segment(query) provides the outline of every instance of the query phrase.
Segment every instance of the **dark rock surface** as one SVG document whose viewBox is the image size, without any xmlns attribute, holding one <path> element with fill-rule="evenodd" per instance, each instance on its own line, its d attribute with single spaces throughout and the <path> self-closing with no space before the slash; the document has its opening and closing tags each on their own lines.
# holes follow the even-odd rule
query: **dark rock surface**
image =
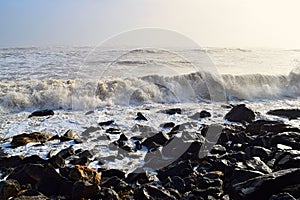
<svg viewBox="0 0 300 200">
<path fill-rule="evenodd" d="M 234 106 L 225 116 L 224 118 L 229 121 L 234 122 L 248 122 L 248 123 L 252 122 L 255 118 L 255 113 L 244 105 L 245 104 L 241 104 L 241 105 Z"/>
<path fill-rule="evenodd" d="M 272 110 L 267 112 L 267 114 L 272 115 L 283 117 L 285 117 L 291 120 L 292 119 L 296 119 L 300 117 L 300 110 L 298 109 L 278 109 L 276 110 Z"/>
<path fill-rule="evenodd" d="M 34 112 L 30 114 L 28 118 L 34 117 L 37 116 L 37 117 L 44 116 L 50 116 L 54 115 L 54 111 L 52 110 L 37 110 L 39 111 L 34 111 Z"/>
</svg>

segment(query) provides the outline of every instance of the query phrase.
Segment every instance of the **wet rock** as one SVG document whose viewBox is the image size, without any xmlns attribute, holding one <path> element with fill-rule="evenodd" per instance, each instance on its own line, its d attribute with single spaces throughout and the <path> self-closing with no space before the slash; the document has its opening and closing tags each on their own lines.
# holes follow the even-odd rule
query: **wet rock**
<svg viewBox="0 0 300 200">
<path fill-rule="evenodd" d="M 221 145 L 217 144 L 218 145 L 214 145 L 211 150 L 210 153 L 213 154 L 217 154 L 222 155 L 226 153 L 226 148 Z"/>
<path fill-rule="evenodd" d="M 118 128 L 116 128 L 112 127 L 108 129 L 104 132 L 111 134 L 120 134 L 121 132 L 122 131 Z"/>
<path fill-rule="evenodd" d="M 294 119 L 296 119 L 300 117 L 300 110 L 298 109 L 279 109 L 275 110 L 271 110 L 267 112 L 267 114 L 272 115 L 283 117 L 285 117 L 289 119 L 289 120 Z"/>
<path fill-rule="evenodd" d="M 169 115 L 180 114 L 182 113 L 182 112 L 181 108 L 170 108 L 172 109 L 168 109 L 161 112 L 167 114 Z"/>
<path fill-rule="evenodd" d="M 66 149 L 64 149 L 57 153 L 56 155 L 62 157 L 64 159 L 65 159 L 75 154 L 75 151 L 73 147 L 71 146 Z"/>
<path fill-rule="evenodd" d="M 24 133 L 13 137 L 11 144 L 13 147 L 17 147 L 25 145 L 32 142 L 38 143 L 37 142 L 43 143 L 47 141 L 51 138 L 50 136 L 42 133 L 36 132 L 35 132 L 28 134 Z"/>
<path fill-rule="evenodd" d="M 254 158 L 245 161 L 245 164 L 248 168 L 252 170 L 256 170 L 261 172 L 267 174 L 272 172 L 272 168 L 271 170 L 259 157 L 252 157 Z"/>
<path fill-rule="evenodd" d="M 48 163 L 49 163 L 55 168 L 61 168 L 65 167 L 65 161 L 61 156 L 57 155 L 55 155 L 48 159 Z"/>
<path fill-rule="evenodd" d="M 88 137 L 90 134 L 91 133 L 101 130 L 101 127 L 96 127 L 90 126 L 92 127 L 85 128 L 87 129 L 80 134 L 83 136 Z"/>
<path fill-rule="evenodd" d="M 24 190 L 20 192 L 17 196 L 12 199 L 15 200 L 49 200 L 51 199 L 45 196 L 41 193 L 35 190 Z M 57 199 L 59 199 L 58 197 Z"/>
<path fill-rule="evenodd" d="M 140 112 L 138 112 L 137 114 L 137 118 L 136 116 L 135 120 L 139 120 L 139 121 L 143 120 L 144 121 L 148 121 L 146 117 Z"/>
<path fill-rule="evenodd" d="M 136 169 L 132 172 L 128 174 L 125 180 L 126 182 L 131 184 L 134 183 L 138 182 L 139 184 L 143 184 L 149 182 L 149 174 L 142 168 L 138 168 Z"/>
<path fill-rule="evenodd" d="M 22 164 L 23 164 L 23 157 L 19 156 L 11 156 L 13 157 L 5 158 L 1 158 L 0 161 L 0 169 L 9 168 L 13 168 L 18 166 Z"/>
<path fill-rule="evenodd" d="M 99 186 L 96 184 L 92 184 L 86 181 L 78 181 L 73 184 L 72 193 L 72 199 L 74 200 L 89 199 L 95 196 L 100 190 Z"/>
<path fill-rule="evenodd" d="M 159 145 L 163 146 L 164 145 L 168 142 L 169 138 L 165 133 L 160 132 L 156 134 L 151 137 L 148 137 L 144 142 L 143 140 L 142 145 L 147 147 L 149 149 L 155 148 Z"/>
<path fill-rule="evenodd" d="M 166 122 L 168 123 L 161 124 L 160 127 L 164 128 L 165 129 L 172 128 L 176 125 L 175 124 L 174 122 Z"/>
<path fill-rule="evenodd" d="M 281 123 L 277 121 L 261 120 L 256 120 L 258 121 L 255 121 L 247 125 L 246 130 L 246 132 L 253 134 L 259 135 L 262 131 L 262 127 L 266 125 L 270 125 L 279 124 Z"/>
<path fill-rule="evenodd" d="M 178 163 L 176 163 L 168 166 L 164 168 L 158 170 L 157 173 L 158 173 L 157 176 L 160 180 L 164 182 L 168 177 L 178 176 L 183 177 L 187 177 L 193 170 L 190 162 L 188 161 L 181 161 Z"/>
<path fill-rule="evenodd" d="M 258 199 L 269 199 L 273 195 L 281 191 L 285 188 L 292 185 L 300 184 L 300 169 L 294 168 L 274 172 L 273 173 L 261 176 L 248 180 L 244 182 L 233 185 L 230 191 L 230 195 L 235 199 L 243 199 L 247 200 Z"/>
<path fill-rule="evenodd" d="M 272 151 L 263 147 L 257 146 L 248 146 L 245 150 L 246 156 L 249 158 L 254 157 L 258 157 L 260 158 L 264 161 L 268 161 L 271 156 L 272 152 Z"/>
<path fill-rule="evenodd" d="M 100 185 L 101 179 L 100 175 L 94 170 L 85 166 L 75 165 L 77 166 L 72 167 L 69 172 L 68 177 L 68 179 L 74 182 L 77 181 L 81 180 L 90 182 L 92 184 Z"/>
<path fill-rule="evenodd" d="M 231 185 L 237 184 L 248 180 L 253 178 L 265 175 L 264 173 L 258 171 L 243 169 L 237 168 L 233 168 L 235 169 L 232 169 L 231 175 L 228 175 L 227 173 L 226 177 L 228 184 Z"/>
<path fill-rule="evenodd" d="M 296 200 L 293 196 L 288 193 L 279 193 L 281 194 L 274 195 L 273 194 L 269 200 Z"/>
<path fill-rule="evenodd" d="M 23 185 L 30 184 L 39 191 L 45 195 L 49 196 L 54 195 L 71 195 L 72 185 L 72 183 L 63 178 L 60 174 L 58 174 L 54 168 L 50 166 L 46 165 L 34 164 L 26 164 L 15 169 L 8 177 L 8 179 L 12 179 L 16 180 L 21 184 Z"/>
<path fill-rule="evenodd" d="M 132 133 L 133 132 L 140 132 L 144 134 L 149 135 L 150 132 L 151 134 L 154 130 L 154 128 L 146 125 L 136 124 L 131 128 Z"/>
<path fill-rule="evenodd" d="M 34 112 L 30 114 L 28 118 L 34 117 L 35 116 L 39 116 L 37 117 L 42 116 L 50 116 L 54 115 L 54 111 L 52 110 L 51 110 L 45 109 L 47 110 L 42 110 L 34 111 Z"/>
<path fill-rule="evenodd" d="M 177 199 L 175 197 L 171 195 L 168 191 L 163 188 L 159 188 L 155 186 L 151 185 L 145 185 L 145 186 L 136 190 L 134 194 L 135 199 L 143 199 L 147 200 L 158 199 L 173 200 Z"/>
<path fill-rule="evenodd" d="M 59 138 L 61 142 L 69 141 L 72 140 L 76 139 L 76 137 L 73 131 L 74 130 L 68 129 L 70 130 L 67 130 L 65 134 Z"/>
<path fill-rule="evenodd" d="M 207 111 L 203 110 L 199 113 L 195 113 L 194 115 L 190 116 L 191 119 L 198 120 L 200 118 L 204 118 L 211 117 L 211 113 L 210 113 Z"/>
<path fill-rule="evenodd" d="M 101 175 L 103 178 L 107 178 L 115 176 L 121 179 L 125 179 L 125 173 L 123 171 L 116 169 L 109 169 L 107 170 L 101 170 Z"/>
<path fill-rule="evenodd" d="M 108 120 L 110 121 L 99 122 L 98 124 L 101 126 L 109 126 L 115 122 L 114 120 Z"/>
<path fill-rule="evenodd" d="M 118 194 L 111 188 L 101 188 L 101 192 L 100 190 L 99 194 L 95 195 L 94 198 L 95 199 L 111 200 L 118 200 L 120 199 Z"/>
<path fill-rule="evenodd" d="M 242 122 L 242 123 L 246 122 L 250 123 L 251 122 L 255 119 L 255 115 L 253 111 L 246 107 L 245 104 L 242 104 L 235 106 L 226 114 L 224 118 L 229 121 L 234 122 Z"/>
<path fill-rule="evenodd" d="M 300 133 L 294 132 L 284 132 L 286 133 L 281 133 L 274 135 L 272 135 L 270 139 L 267 141 L 269 145 L 274 146 L 278 145 L 276 144 L 281 144 L 286 145 L 291 147 L 295 150 L 299 150 L 300 148 Z"/>
<path fill-rule="evenodd" d="M 3 181 L 0 182 L 0 199 L 6 200 L 7 199 L 11 197 L 16 196 L 21 189 L 21 187 L 18 181 L 10 179 Z"/>
</svg>

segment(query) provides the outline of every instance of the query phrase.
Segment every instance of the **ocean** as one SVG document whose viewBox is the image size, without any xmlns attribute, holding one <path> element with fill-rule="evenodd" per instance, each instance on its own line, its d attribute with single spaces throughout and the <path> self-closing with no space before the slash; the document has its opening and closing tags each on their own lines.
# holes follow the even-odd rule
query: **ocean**
<svg viewBox="0 0 300 200">
<path fill-rule="evenodd" d="M 114 120 L 116 126 L 127 136 L 138 136 L 144 132 L 137 128 L 137 124 L 147 127 L 153 131 L 169 131 L 161 128 L 161 123 L 172 122 L 176 124 L 191 123 L 190 130 L 197 132 L 203 124 L 225 123 L 223 117 L 230 109 L 224 105 L 244 103 L 256 112 L 259 119 L 279 119 L 300 128 L 300 121 L 271 116 L 265 113 L 270 110 L 281 108 L 300 108 L 300 50 L 288 49 L 258 49 L 220 48 L 182 49 L 174 48 L 170 50 L 155 48 L 133 49 L 120 48 L 110 49 L 96 49 L 92 47 L 20 47 L 0 48 L 0 135 L 2 139 L 1 148 L 8 154 L 25 156 L 37 154 L 45 159 L 50 149 L 56 152 L 69 146 L 73 145 L 75 149 L 87 149 L 93 152 L 95 157 L 103 159 L 110 156 L 117 156 L 118 152 L 108 148 L 110 142 L 120 137 L 111 135 L 111 141 L 96 139 L 101 135 L 105 134 L 105 130 L 100 129 L 85 135 L 81 134 L 90 127 L 97 127 L 99 122 Z M 44 146 L 29 145 L 12 149 L 8 148 L 11 137 L 15 135 L 37 131 L 53 135 L 63 135 L 68 129 L 72 129 L 84 143 L 76 144 L 69 142 L 60 143 L 56 141 L 47 142 Z M 125 157 L 107 161 L 104 165 L 113 168 L 121 168 L 126 171 L 132 171 L 137 167 L 143 165 L 145 150 L 136 152 L 134 158 Z M 40 109 L 51 109 L 55 111 L 55 116 L 34 119 L 27 116 L 32 112 Z M 212 118 L 204 119 L 200 121 L 191 119 L 192 114 L 205 110 L 212 113 Z M 181 108 L 184 112 L 180 115 L 166 115 L 159 111 L 170 108 Z M 142 112 L 149 121 L 138 122 L 134 120 L 137 112 Z M 91 168 L 99 169 L 98 160 L 90 164 Z"/>
</svg>

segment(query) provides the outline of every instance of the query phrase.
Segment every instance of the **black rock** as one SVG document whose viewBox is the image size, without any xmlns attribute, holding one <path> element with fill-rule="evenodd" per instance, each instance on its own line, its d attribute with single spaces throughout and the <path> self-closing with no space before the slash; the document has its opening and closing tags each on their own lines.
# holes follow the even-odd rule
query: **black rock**
<svg viewBox="0 0 300 200">
<path fill-rule="evenodd" d="M 258 135 L 259 134 L 262 132 L 262 128 L 264 125 L 268 125 L 279 124 L 281 123 L 277 121 L 261 120 L 257 120 L 247 125 L 246 130 L 246 132 L 250 132 L 249 133 Z"/>
<path fill-rule="evenodd" d="M 100 190 L 98 185 L 89 183 L 90 182 L 84 181 L 78 181 L 73 184 L 72 193 L 72 200 L 90 199 L 96 195 Z"/>
<path fill-rule="evenodd" d="M 242 123 L 246 122 L 250 123 L 251 122 L 255 119 L 255 115 L 253 111 L 246 107 L 245 104 L 241 104 L 234 107 L 226 114 L 224 118 L 229 121 L 234 122 L 242 122 Z"/>
<path fill-rule="evenodd" d="M 57 155 L 55 155 L 48 159 L 48 163 L 49 163 L 55 168 L 61 168 L 65 167 L 65 161 L 61 156 Z"/>
<path fill-rule="evenodd" d="M 101 188 L 101 191 L 96 195 L 95 195 L 93 199 L 109 200 L 119 200 L 120 198 L 118 194 L 118 193 L 111 188 L 106 188 L 105 187 Z"/>
<path fill-rule="evenodd" d="M 271 156 L 272 152 L 272 151 L 263 147 L 257 146 L 248 146 L 245 150 L 245 152 L 248 158 L 254 157 L 258 157 L 262 159 L 264 161 L 268 161 Z"/>
<path fill-rule="evenodd" d="M 71 195 L 72 187 L 72 183 L 68 181 L 59 174 L 56 171 L 53 167 L 47 165 L 33 164 L 27 164 L 17 168 L 9 175 L 8 179 L 12 179 L 16 180 L 21 184 L 23 185 L 30 184 L 34 187 L 38 189 L 38 191 L 39 191 L 45 195 L 49 196 L 54 195 Z"/>
<path fill-rule="evenodd" d="M 20 191 L 17 196 L 12 199 L 16 200 L 48 200 L 50 199 L 41 193 L 37 191 L 32 189 L 30 189 L 26 190 Z M 59 196 L 58 199 L 60 199 Z"/>
<path fill-rule="evenodd" d="M 169 115 L 180 114 L 182 113 L 182 112 L 181 108 L 170 108 L 172 109 L 168 109 L 161 112 L 165 113 Z"/>
<path fill-rule="evenodd" d="M 147 172 L 142 168 L 138 168 L 136 169 L 132 172 L 128 174 L 125 180 L 126 182 L 130 184 L 138 182 L 140 184 L 148 183 L 149 181 L 149 176 Z"/>
<path fill-rule="evenodd" d="M 175 125 L 175 123 L 173 122 L 169 122 L 162 124 L 159 126 L 165 129 L 169 128 L 173 128 Z"/>
<path fill-rule="evenodd" d="M 200 113 L 200 118 L 204 118 L 211 117 L 211 115 L 208 111 L 202 110 Z"/>
<path fill-rule="evenodd" d="M 102 126 L 108 126 L 114 123 L 114 120 L 108 120 L 110 121 L 100 122 L 99 121 L 99 125 Z"/>
<path fill-rule="evenodd" d="M 144 187 L 136 189 L 135 193 L 134 194 L 135 199 L 152 200 L 157 199 L 172 200 L 176 200 L 176 198 L 170 194 L 167 190 L 163 188 L 159 188 L 155 186 L 151 185 L 145 185 Z"/>
<path fill-rule="evenodd" d="M 175 163 L 164 168 L 158 170 L 157 173 L 158 173 L 157 176 L 161 181 L 165 181 L 168 177 L 178 176 L 183 177 L 187 177 L 193 170 L 190 162 L 188 161 L 180 161 L 179 163 Z"/>
<path fill-rule="evenodd" d="M 219 144 L 217 144 L 213 146 L 210 152 L 212 154 L 217 154 L 222 155 L 226 153 L 226 148 L 223 146 Z"/>
<path fill-rule="evenodd" d="M 121 132 L 122 131 L 118 128 L 114 128 L 112 127 L 108 129 L 104 132 L 111 134 L 120 134 Z"/>
<path fill-rule="evenodd" d="M 267 114 L 272 115 L 283 117 L 285 117 L 291 120 L 292 119 L 296 119 L 300 117 L 300 110 L 298 109 L 278 109 L 276 110 L 272 110 L 267 112 Z"/>
<path fill-rule="evenodd" d="M 159 145 L 164 145 L 168 142 L 169 138 L 165 133 L 160 132 L 156 134 L 151 137 L 148 137 L 144 142 L 143 140 L 142 145 L 147 147 L 149 149 L 155 148 Z"/>
<path fill-rule="evenodd" d="M 140 112 L 137 113 L 137 118 L 136 116 L 135 120 L 139 120 L 148 121 L 146 117 Z"/>
<path fill-rule="evenodd" d="M 121 179 L 125 179 L 125 172 L 122 171 L 117 169 L 109 169 L 107 170 L 101 170 L 101 177 L 104 178 L 109 178 L 115 176 Z"/>
<path fill-rule="evenodd" d="M 293 196 L 288 193 L 279 193 L 281 194 L 274 195 L 273 194 L 269 200 L 296 200 Z"/>
<path fill-rule="evenodd" d="M 18 181 L 10 179 L 3 181 L 0 182 L 0 199 L 1 199 L 5 200 L 17 195 L 21 189 L 21 187 Z"/>
<path fill-rule="evenodd" d="M 73 147 L 71 146 L 66 149 L 64 149 L 57 153 L 56 155 L 62 157 L 64 159 L 65 159 L 75 154 L 75 151 Z"/>
<path fill-rule="evenodd" d="M 54 111 L 53 110 L 49 110 L 48 109 L 44 110 L 39 110 L 34 112 L 30 114 L 28 118 L 30 118 L 36 116 L 45 116 L 54 115 Z"/>
<path fill-rule="evenodd" d="M 288 169 L 274 172 L 273 173 L 261 176 L 248 180 L 244 182 L 233 185 L 230 191 L 230 195 L 234 199 L 243 199 L 247 200 L 260 199 L 269 199 L 273 195 L 279 193 L 287 187 L 298 184 L 300 184 L 300 168 L 292 168 Z"/>
</svg>

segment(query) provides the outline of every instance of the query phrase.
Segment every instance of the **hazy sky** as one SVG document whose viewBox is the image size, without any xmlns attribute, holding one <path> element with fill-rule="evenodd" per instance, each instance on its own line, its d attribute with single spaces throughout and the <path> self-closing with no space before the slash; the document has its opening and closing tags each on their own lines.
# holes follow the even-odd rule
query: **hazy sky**
<svg viewBox="0 0 300 200">
<path fill-rule="evenodd" d="M 157 27 L 170 29 L 184 34 L 197 42 L 202 46 L 237 47 L 268 47 L 291 48 L 300 48 L 300 0 L 294 0 L 47 0 L 28 0 L 24 1 L 14 0 L 3 0 L 0 4 L 0 46 L 57 45 L 95 45 L 110 36 L 126 30 L 142 27 Z"/>
</svg>

